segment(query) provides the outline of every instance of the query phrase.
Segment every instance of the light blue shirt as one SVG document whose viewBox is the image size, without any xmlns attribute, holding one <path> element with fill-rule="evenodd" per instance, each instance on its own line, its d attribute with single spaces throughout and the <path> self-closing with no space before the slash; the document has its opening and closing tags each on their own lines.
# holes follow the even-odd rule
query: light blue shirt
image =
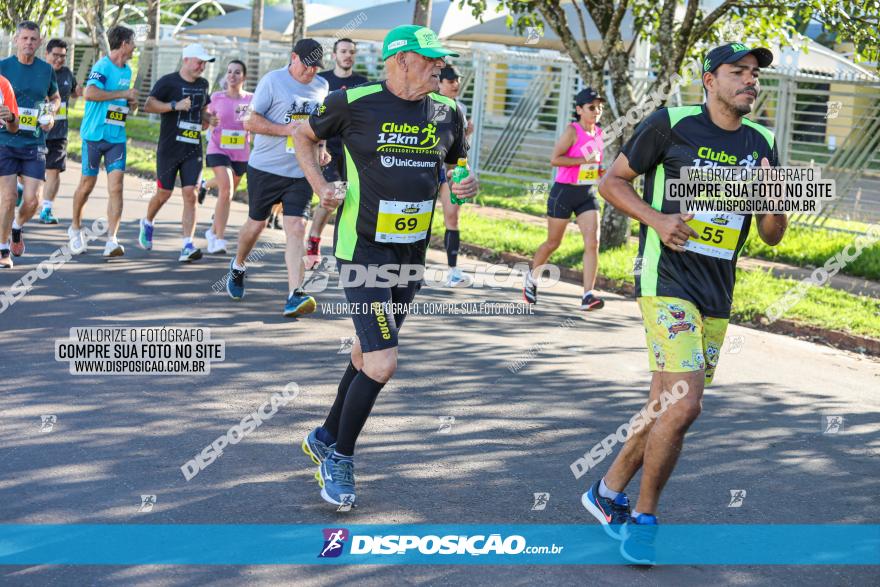
<svg viewBox="0 0 880 587">
<path fill-rule="evenodd" d="M 108 111 L 111 105 L 128 109 L 128 102 L 124 99 L 113 99 L 115 100 L 97 102 L 86 100 L 85 105 L 85 111 L 80 130 L 82 139 L 90 141 L 98 141 L 102 140 L 112 143 L 126 143 L 126 135 L 125 126 L 117 124 L 115 120 L 108 121 Z M 130 89 L 132 73 L 128 63 L 122 67 L 116 66 L 106 55 L 94 65 L 86 82 L 86 87 L 93 86 L 108 92 Z"/>
</svg>

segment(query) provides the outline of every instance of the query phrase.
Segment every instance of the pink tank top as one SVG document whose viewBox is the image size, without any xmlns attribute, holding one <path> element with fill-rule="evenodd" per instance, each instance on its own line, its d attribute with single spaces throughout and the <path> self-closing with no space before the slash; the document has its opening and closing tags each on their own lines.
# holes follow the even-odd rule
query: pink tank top
<svg viewBox="0 0 880 587">
<path fill-rule="evenodd" d="M 585 152 L 589 154 L 589 150 L 585 151 L 584 147 L 590 145 L 589 149 L 598 154 L 598 161 L 593 159 L 585 166 L 597 165 L 597 171 L 602 169 L 604 142 L 602 129 L 596 125 L 594 134 L 587 133 L 578 122 L 572 122 L 571 125 L 577 133 L 577 139 L 564 155 L 574 158 L 584 158 Z M 556 182 L 564 184 L 576 184 L 589 185 L 590 179 L 578 182 L 582 166 L 563 166 L 557 168 Z M 585 167 L 586 177 L 592 177 L 589 169 Z"/>
</svg>

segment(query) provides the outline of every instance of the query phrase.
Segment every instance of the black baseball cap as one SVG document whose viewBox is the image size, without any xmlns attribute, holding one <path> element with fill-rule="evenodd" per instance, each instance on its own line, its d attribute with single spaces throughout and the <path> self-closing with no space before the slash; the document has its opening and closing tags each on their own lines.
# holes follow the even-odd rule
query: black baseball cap
<svg viewBox="0 0 880 587">
<path fill-rule="evenodd" d="M 575 105 L 580 106 L 590 103 L 597 100 L 602 101 L 606 101 L 598 93 L 590 87 L 586 87 L 578 93 L 575 97 Z"/>
<path fill-rule="evenodd" d="M 441 69 L 439 78 L 442 82 L 442 80 L 454 80 L 458 79 L 462 77 L 455 68 L 451 65 L 447 65 Z"/>
<path fill-rule="evenodd" d="M 297 54 L 304 65 L 308 67 L 317 66 L 321 66 L 323 59 L 323 49 L 322 45 L 313 39 L 306 38 L 297 41 L 292 51 Z"/>
<path fill-rule="evenodd" d="M 741 43 L 730 43 L 712 49 L 706 56 L 703 63 L 703 73 L 709 73 L 714 72 L 720 65 L 734 63 L 738 61 L 748 54 L 754 55 L 758 62 L 758 66 L 762 68 L 768 67 L 773 62 L 773 54 L 769 49 L 763 48 L 758 48 L 752 49 Z"/>
</svg>

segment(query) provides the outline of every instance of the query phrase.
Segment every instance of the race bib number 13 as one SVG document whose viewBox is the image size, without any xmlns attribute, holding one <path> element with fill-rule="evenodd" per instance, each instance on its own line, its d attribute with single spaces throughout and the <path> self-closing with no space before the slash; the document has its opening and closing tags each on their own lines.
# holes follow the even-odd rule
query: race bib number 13
<svg viewBox="0 0 880 587">
<path fill-rule="evenodd" d="M 744 217 L 737 214 L 715 213 L 697 213 L 687 224 L 697 233 L 698 237 L 691 237 L 683 247 L 687 250 L 699 254 L 722 259 L 731 260 L 734 254 L 742 228 Z"/>
<path fill-rule="evenodd" d="M 395 243 L 413 243 L 425 239 L 429 228 L 434 201 L 412 202 L 387 201 L 381 200 L 379 208 L 376 225 L 376 242 Z"/>
<path fill-rule="evenodd" d="M 221 136 L 221 148 L 229 150 L 243 150 L 245 147 L 245 131 L 241 130 L 237 130 L 223 129 Z"/>
</svg>

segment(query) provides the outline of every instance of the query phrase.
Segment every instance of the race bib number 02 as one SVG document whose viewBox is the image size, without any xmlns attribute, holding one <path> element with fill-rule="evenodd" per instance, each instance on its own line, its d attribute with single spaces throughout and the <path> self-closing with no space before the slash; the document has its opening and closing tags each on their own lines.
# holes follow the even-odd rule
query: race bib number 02
<svg viewBox="0 0 880 587">
<path fill-rule="evenodd" d="M 129 108 L 126 106 L 122 106 L 111 104 L 108 107 L 105 124 L 121 127 L 125 127 L 127 116 L 129 112 Z"/>
<path fill-rule="evenodd" d="M 734 254 L 742 228 L 744 220 L 743 215 L 720 213 L 697 213 L 687 224 L 697 233 L 698 237 L 691 237 L 683 247 L 687 250 L 699 254 L 722 259 L 731 260 Z"/>
<path fill-rule="evenodd" d="M 430 225 L 434 201 L 412 202 L 384 201 L 383 199 L 380 203 L 376 226 L 375 242 L 394 243 L 413 243 L 425 239 Z"/>
<path fill-rule="evenodd" d="M 40 110 L 32 108 L 19 108 L 19 130 L 34 132 L 37 130 L 37 122 Z"/>
<path fill-rule="evenodd" d="M 600 173 L 598 164 L 581 164 L 579 168 L 577 183 L 577 185 L 595 185 L 599 179 Z"/>
<path fill-rule="evenodd" d="M 221 148 L 229 150 L 243 150 L 245 147 L 245 130 L 239 130 L 223 129 L 221 136 Z"/>
<path fill-rule="evenodd" d="M 201 140 L 201 124 L 181 121 L 178 124 L 178 132 L 176 138 L 177 141 L 194 144 L 199 144 Z"/>
</svg>

